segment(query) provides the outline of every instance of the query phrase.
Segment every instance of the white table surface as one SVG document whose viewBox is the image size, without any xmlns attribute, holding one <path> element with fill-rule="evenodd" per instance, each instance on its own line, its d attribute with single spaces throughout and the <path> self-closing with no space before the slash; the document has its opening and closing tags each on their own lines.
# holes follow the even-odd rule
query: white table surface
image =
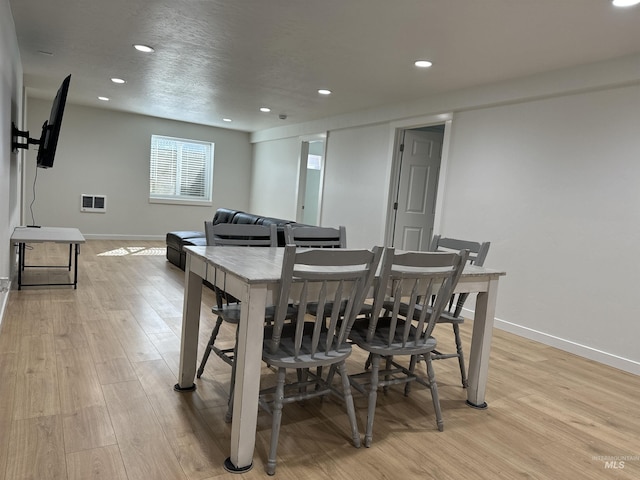
<svg viewBox="0 0 640 480">
<path fill-rule="evenodd" d="M 39 243 L 43 242 L 62 243 L 75 243 L 73 244 L 85 243 L 85 238 L 77 228 L 57 227 L 41 227 L 37 228 L 33 227 L 20 226 L 15 228 L 11 238 L 11 242 L 24 243 Z"/>
<path fill-rule="evenodd" d="M 284 249 L 263 247 L 198 247 L 186 246 L 185 286 L 179 374 L 177 387 L 187 389 L 193 386 L 196 370 L 198 337 L 203 279 L 220 286 L 242 302 L 241 317 L 238 327 L 238 344 L 230 453 L 230 461 L 236 468 L 247 467 L 252 464 L 255 443 L 263 334 L 264 308 L 275 303 L 280 277 Z M 506 272 L 473 266 L 466 266 L 455 292 L 477 293 L 469 364 L 467 396 L 470 404 L 481 408 L 485 405 L 485 394 L 499 277 Z"/>
</svg>

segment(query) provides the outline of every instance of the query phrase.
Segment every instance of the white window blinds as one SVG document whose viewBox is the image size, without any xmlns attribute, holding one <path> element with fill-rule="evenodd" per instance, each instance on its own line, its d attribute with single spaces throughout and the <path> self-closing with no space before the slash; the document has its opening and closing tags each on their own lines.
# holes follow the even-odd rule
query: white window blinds
<svg viewBox="0 0 640 480">
<path fill-rule="evenodd" d="M 150 168 L 150 201 L 177 203 L 200 204 L 211 204 L 212 196 L 213 157 L 214 147 L 213 143 L 182 139 L 153 135 L 151 141 Z"/>
</svg>

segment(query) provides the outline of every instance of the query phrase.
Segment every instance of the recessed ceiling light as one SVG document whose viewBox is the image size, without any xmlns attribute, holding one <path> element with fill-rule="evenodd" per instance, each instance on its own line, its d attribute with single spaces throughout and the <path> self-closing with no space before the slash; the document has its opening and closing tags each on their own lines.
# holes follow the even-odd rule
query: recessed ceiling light
<svg viewBox="0 0 640 480">
<path fill-rule="evenodd" d="M 330 95 L 332 93 L 331 90 L 325 89 L 319 89 L 318 92 L 319 94 L 324 95 Z"/>
<path fill-rule="evenodd" d="M 98 100 L 104 101 L 106 102 L 110 100 L 108 97 L 100 96 L 96 98 L 100 99 Z"/>
<path fill-rule="evenodd" d="M 431 62 L 427 60 L 419 60 L 414 62 L 415 66 L 422 68 L 427 68 L 432 66 L 432 62 Z"/>
<path fill-rule="evenodd" d="M 155 51 L 154 48 L 151 47 L 146 45 L 140 44 L 135 44 L 133 45 L 135 49 L 141 52 L 148 53 L 152 53 Z"/>
<path fill-rule="evenodd" d="M 261 106 L 260 111 L 264 113 L 268 113 L 272 110 L 270 108 L 266 107 L 262 107 Z"/>
<path fill-rule="evenodd" d="M 640 3 L 640 0 L 613 0 L 612 3 L 614 6 L 621 7 L 626 7 L 636 5 Z"/>
<path fill-rule="evenodd" d="M 126 83 L 125 80 L 124 80 L 120 78 L 111 78 L 111 81 L 114 83 L 118 84 L 122 84 Z"/>
<path fill-rule="evenodd" d="M 232 119 L 228 118 L 223 118 L 223 121 L 226 122 L 232 122 Z"/>
</svg>

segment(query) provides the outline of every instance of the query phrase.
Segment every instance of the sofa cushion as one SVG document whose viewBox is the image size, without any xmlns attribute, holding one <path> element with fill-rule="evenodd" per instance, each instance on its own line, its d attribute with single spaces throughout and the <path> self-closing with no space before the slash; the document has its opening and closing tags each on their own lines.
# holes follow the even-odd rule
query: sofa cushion
<svg viewBox="0 0 640 480">
<path fill-rule="evenodd" d="M 293 224 L 294 222 L 290 220 L 281 219 L 277 218 L 269 217 L 261 217 L 258 223 L 262 225 L 271 226 L 269 225 L 275 224 L 277 228 L 277 234 L 278 246 L 285 246 L 284 225 L 289 224 Z"/>
<path fill-rule="evenodd" d="M 183 246 L 206 246 L 207 242 L 205 237 L 196 237 L 194 238 L 188 238 L 184 240 Z"/>
<path fill-rule="evenodd" d="M 295 223 L 294 221 L 270 217 L 261 217 L 258 222 L 258 224 L 266 225 L 268 226 L 272 224 L 274 224 L 278 226 L 283 226 L 287 224 L 291 224 Z"/>
<path fill-rule="evenodd" d="M 263 217 L 256 215 L 252 214 L 243 212 L 237 212 L 233 217 L 231 223 L 238 224 L 255 224 Z"/>
<path fill-rule="evenodd" d="M 179 250 L 181 250 L 183 244 L 186 239 L 192 238 L 196 238 L 205 237 L 204 232 L 198 231 L 174 231 L 166 234 L 166 243 L 168 246 L 172 246 Z"/>
<path fill-rule="evenodd" d="M 240 211 L 224 208 L 219 208 L 214 215 L 212 222 L 213 224 L 226 223 L 231 223 L 234 216 L 238 213 L 243 213 Z"/>
</svg>

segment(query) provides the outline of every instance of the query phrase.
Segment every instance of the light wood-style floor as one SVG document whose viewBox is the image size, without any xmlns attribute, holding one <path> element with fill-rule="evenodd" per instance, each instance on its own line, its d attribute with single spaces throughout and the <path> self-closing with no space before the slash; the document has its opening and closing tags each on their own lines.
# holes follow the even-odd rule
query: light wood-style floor
<svg viewBox="0 0 640 480">
<path fill-rule="evenodd" d="M 105 480 L 250 479 L 263 478 L 270 431 L 270 416 L 260 412 L 254 470 L 240 477 L 226 473 L 221 466 L 229 452 L 230 426 L 223 422 L 230 368 L 212 356 L 195 393 L 182 394 L 172 391 L 178 368 L 184 273 L 165 260 L 163 242 L 89 241 L 81 250 L 78 289 L 33 287 L 11 292 L 5 317 L 0 328 L 0 480 L 38 479 Z M 487 398 L 490 407 L 483 411 L 467 408 L 455 361 L 440 361 L 435 364 L 445 424 L 444 432 L 437 431 L 429 392 L 416 385 L 407 399 L 397 387 L 379 396 L 372 448 L 355 449 L 350 443 L 347 417 L 339 400 L 309 401 L 285 406 L 276 477 L 283 479 L 521 479 L 640 479 L 640 419 L 638 399 L 640 383 L 638 377 L 496 330 L 493 343 Z M 68 247 L 36 243 L 26 261 L 65 264 Z M 211 291 L 204 289 L 201 326 L 201 351 L 213 325 Z M 31 278 L 68 274 L 64 269 L 27 269 Z M 366 416 L 366 400 L 355 392 L 356 408 L 362 431 Z M 364 357 L 355 351 L 347 367 L 352 374 L 362 369 Z M 449 331 L 438 331 L 440 345 L 449 343 Z M 465 341 L 469 341 L 470 325 L 464 325 Z M 233 330 L 223 332 L 231 344 Z M 265 367 L 264 376 L 274 375 Z"/>
</svg>

